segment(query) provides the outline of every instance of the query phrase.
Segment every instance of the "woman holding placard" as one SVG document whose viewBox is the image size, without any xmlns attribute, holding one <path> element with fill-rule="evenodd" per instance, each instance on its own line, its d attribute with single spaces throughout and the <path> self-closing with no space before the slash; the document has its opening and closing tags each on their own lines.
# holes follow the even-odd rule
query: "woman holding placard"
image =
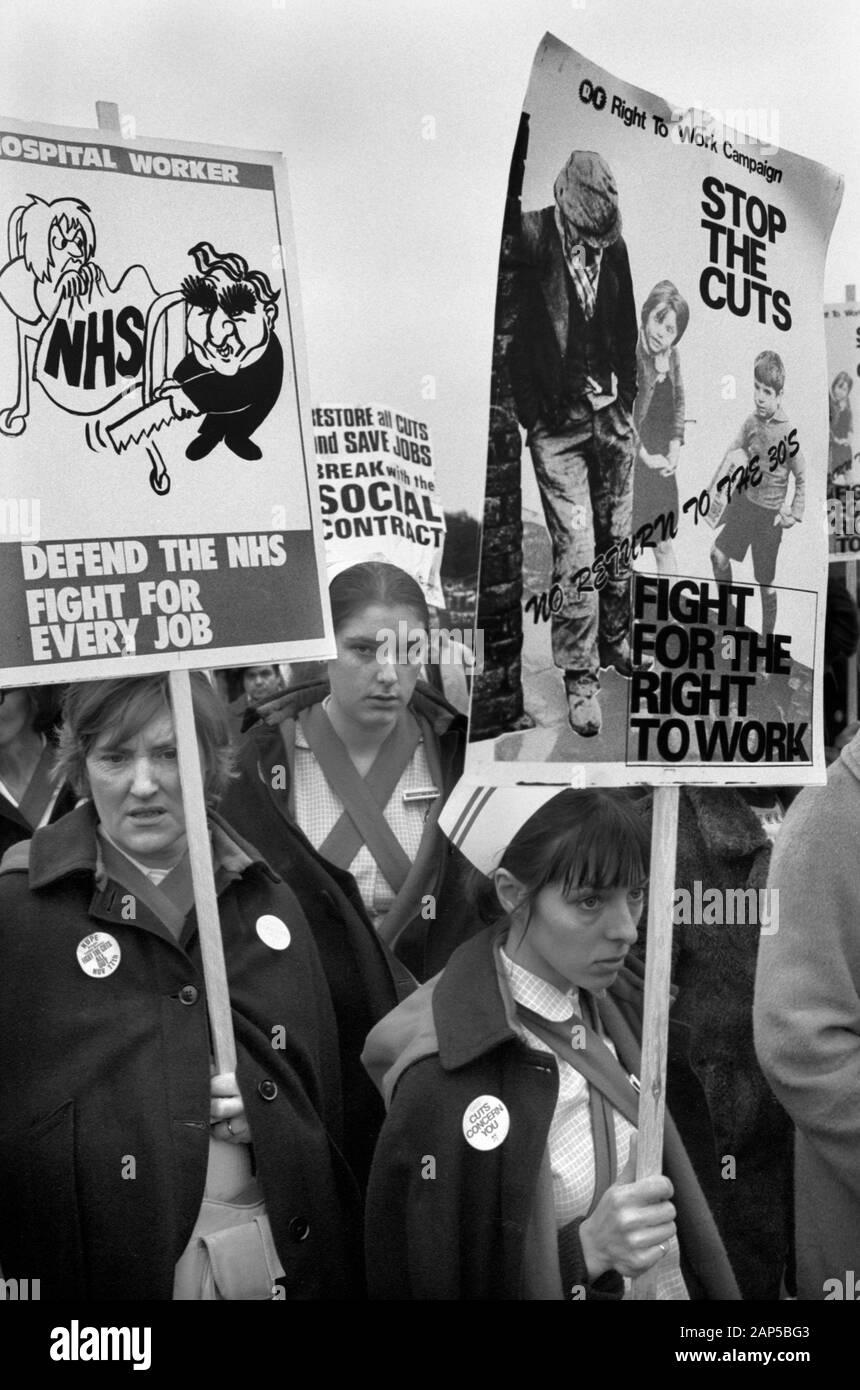
<svg viewBox="0 0 860 1390">
<path fill-rule="evenodd" d="M 213 1076 L 204 984 L 187 850 L 185 816 L 166 676 L 97 681 L 71 688 L 66 699 L 59 766 L 87 801 L 8 853 L 0 876 L 0 1211 L 0 1263 L 7 1278 L 39 1274 L 43 1298 L 193 1299 L 351 1298 L 360 1287 L 355 1185 L 338 1152 L 342 1120 L 336 1029 L 328 989 L 306 920 L 294 895 L 225 821 L 210 811 L 209 827 L 238 1061 L 235 1075 Z M 225 712 L 204 676 L 192 676 L 192 695 L 207 798 L 214 801 L 229 776 L 232 756 Z"/>
<path fill-rule="evenodd" d="M 367 1261 L 371 1297 L 386 1299 L 546 1299 L 623 1298 L 626 1280 L 658 1265 L 657 1298 L 738 1298 L 737 1289 L 706 1203 L 672 1122 L 666 1124 L 666 1175 L 635 1181 L 642 974 L 624 963 L 637 934 L 648 870 L 648 840 L 640 818 L 624 793 L 532 787 L 458 790 L 446 809 L 444 827 L 483 875 L 477 902 L 491 926 L 458 948 L 440 978 L 427 984 L 372 1030 L 363 1059 L 389 1104 L 368 1189 Z"/>
</svg>

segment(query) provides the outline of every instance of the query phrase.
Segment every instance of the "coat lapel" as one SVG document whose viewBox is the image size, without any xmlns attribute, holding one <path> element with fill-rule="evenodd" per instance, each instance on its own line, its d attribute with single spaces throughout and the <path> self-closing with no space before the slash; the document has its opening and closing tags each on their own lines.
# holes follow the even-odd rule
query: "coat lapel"
<svg viewBox="0 0 860 1390">
<path fill-rule="evenodd" d="M 568 337 L 570 312 L 567 284 L 567 274 L 560 240 L 550 209 L 548 223 L 546 228 L 548 255 L 543 264 L 540 276 L 541 291 L 562 357 L 566 354 Z"/>
</svg>

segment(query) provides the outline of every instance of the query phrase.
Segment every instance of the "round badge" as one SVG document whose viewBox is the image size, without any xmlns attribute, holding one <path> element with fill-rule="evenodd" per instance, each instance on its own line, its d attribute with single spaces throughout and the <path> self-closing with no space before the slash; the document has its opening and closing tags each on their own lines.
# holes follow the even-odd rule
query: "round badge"
<svg viewBox="0 0 860 1390">
<path fill-rule="evenodd" d="M 504 1103 L 496 1097 L 489 1095 L 482 1095 L 469 1104 L 464 1112 L 462 1124 L 464 1136 L 469 1144 L 476 1149 L 486 1151 L 497 1148 L 507 1137 L 510 1126 L 510 1114 Z"/>
<path fill-rule="evenodd" d="M 76 952 L 79 965 L 86 974 L 94 978 L 103 978 L 113 973 L 119 965 L 121 957 L 120 947 L 115 938 L 105 932 L 96 932 L 80 940 Z"/>
<path fill-rule="evenodd" d="M 262 942 L 274 950 L 283 950 L 289 946 L 291 939 L 291 934 L 286 924 L 280 919 L 273 915 L 263 915 L 256 921 L 256 931 Z"/>
</svg>

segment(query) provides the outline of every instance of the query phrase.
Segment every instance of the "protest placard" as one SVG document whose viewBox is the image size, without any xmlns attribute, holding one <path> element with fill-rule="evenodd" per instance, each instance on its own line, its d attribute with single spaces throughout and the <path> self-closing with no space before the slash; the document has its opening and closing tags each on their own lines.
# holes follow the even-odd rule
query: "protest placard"
<svg viewBox="0 0 860 1390">
<path fill-rule="evenodd" d="M 98 133 L 3 122 L 0 131 L 0 203 L 9 234 L 0 279 L 0 459 L 4 505 L 0 538 L 0 671 L 5 685 L 34 685 L 168 670 L 216 1071 L 232 1073 L 236 1055 L 188 673 L 191 668 L 326 655 L 333 651 L 317 499 L 312 483 L 302 336 L 288 196 L 280 156 L 152 141 L 144 147 L 122 140 L 111 104 L 100 103 Z"/>
<path fill-rule="evenodd" d="M 824 167 L 780 149 L 740 114 L 684 111 L 611 75 L 547 35 L 535 58 L 512 167 L 501 254 L 479 609 L 490 659 L 475 692 L 467 775 L 476 782 L 571 781 L 584 766 L 589 784 L 821 781 L 824 767 L 820 733 L 826 539 L 823 521 L 827 478 L 822 281 L 827 242 L 841 198 L 842 180 Z M 520 521 L 496 527 L 489 504 L 522 480 Z M 505 631 L 505 658 L 493 668 L 491 631 Z M 509 652 L 518 621 L 522 624 L 522 654 Z"/>
<path fill-rule="evenodd" d="M 860 550 L 860 443 L 854 431 L 853 415 L 857 403 L 852 391 L 860 373 L 860 303 L 849 302 L 826 305 L 824 311 L 827 364 L 829 431 L 827 508 L 830 560 L 835 561 L 856 560 Z"/>
<path fill-rule="evenodd" d="M 440 570 L 445 534 L 444 515 L 437 495 L 431 441 L 427 423 L 379 405 L 357 406 L 325 405 L 313 409 L 314 440 L 317 457 L 317 476 L 327 560 L 331 571 L 372 559 L 383 559 L 413 575 L 421 585 L 429 604 L 444 607 Z"/>
<path fill-rule="evenodd" d="M 131 141 L 112 131 L 78 131 L 4 121 L 0 130 L 0 215 L 9 232 L 0 270 L 0 592 L 0 664 L 9 683 L 27 684 L 154 671 L 326 656 L 333 652 L 325 582 L 289 199 L 280 155 L 154 140 Z"/>
<path fill-rule="evenodd" d="M 478 613 L 489 658 L 473 692 L 466 780 L 473 787 L 544 783 L 578 786 L 654 784 L 636 1179 L 661 1171 L 679 783 L 781 784 L 824 780 L 821 674 L 826 566 L 822 298 L 824 254 L 841 195 L 840 178 L 775 146 L 762 131 L 710 113 L 681 110 L 616 78 L 547 35 L 537 53 L 513 152 L 501 239 Z M 633 1298 L 657 1297 L 656 1266 L 634 1282 Z M 521 489 L 520 516 L 503 515 L 499 503 Z"/>
</svg>

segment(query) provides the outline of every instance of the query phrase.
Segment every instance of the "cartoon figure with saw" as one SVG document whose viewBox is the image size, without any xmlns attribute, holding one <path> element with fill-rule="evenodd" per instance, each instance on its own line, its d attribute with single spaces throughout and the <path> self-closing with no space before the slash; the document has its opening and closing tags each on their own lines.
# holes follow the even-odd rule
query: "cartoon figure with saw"
<svg viewBox="0 0 860 1390">
<path fill-rule="evenodd" d="M 122 449 L 176 420 L 196 414 L 204 416 L 198 432 L 186 448 L 186 457 L 193 461 L 204 459 L 221 443 L 241 459 L 252 462 L 262 457 L 261 448 L 251 437 L 274 407 L 281 390 L 284 368 L 282 347 L 272 328 L 277 316 L 277 295 L 264 272 L 251 270 L 247 261 L 236 253 L 217 253 L 211 244 L 203 242 L 190 249 L 198 274 L 185 278 L 180 291 L 162 298 L 166 307 L 181 301 L 185 308 L 185 333 L 190 347 L 168 378 L 154 389 L 152 402 L 107 429 L 115 448 Z M 152 336 L 147 324 L 147 340 Z"/>
<path fill-rule="evenodd" d="M 32 194 L 26 204 L 14 210 L 8 224 L 8 261 L 0 270 L 0 302 L 15 316 L 18 339 L 17 395 L 13 405 L 0 410 L 0 435 L 19 436 L 25 431 L 31 407 L 30 382 L 34 379 L 55 404 L 68 414 L 86 416 L 85 441 L 96 452 L 110 446 L 119 455 L 133 444 L 142 444 L 150 464 L 149 483 L 161 496 L 170 490 L 170 476 L 153 434 L 164 426 L 195 415 L 203 421 L 185 451 L 191 461 L 204 458 L 220 443 L 246 462 L 261 458 L 262 450 L 251 437 L 272 410 L 282 387 L 284 366 L 281 345 L 273 331 L 279 295 L 263 272 L 251 270 L 247 261 L 235 252 L 220 254 L 206 241 L 190 249 L 197 273 L 186 278 L 179 290 L 158 295 L 142 265 L 130 266 L 113 289 L 95 259 L 96 235 L 91 209 L 77 198 L 63 198 L 48 202 Z"/>
<path fill-rule="evenodd" d="M 221 440 L 236 456 L 252 462 L 262 457 L 261 449 L 250 437 L 271 411 L 280 393 L 283 376 L 283 352 L 272 328 L 277 315 L 277 296 L 264 272 L 250 270 L 247 261 L 236 253 L 217 254 L 209 243 L 201 243 L 190 250 L 199 274 L 186 278 L 181 289 L 188 308 L 187 329 L 192 349 L 174 371 L 174 380 L 204 417 L 197 438 L 188 445 L 185 456 L 193 460 L 203 459 Z M 176 390 L 172 381 L 164 383 L 162 395 Z"/>
</svg>

